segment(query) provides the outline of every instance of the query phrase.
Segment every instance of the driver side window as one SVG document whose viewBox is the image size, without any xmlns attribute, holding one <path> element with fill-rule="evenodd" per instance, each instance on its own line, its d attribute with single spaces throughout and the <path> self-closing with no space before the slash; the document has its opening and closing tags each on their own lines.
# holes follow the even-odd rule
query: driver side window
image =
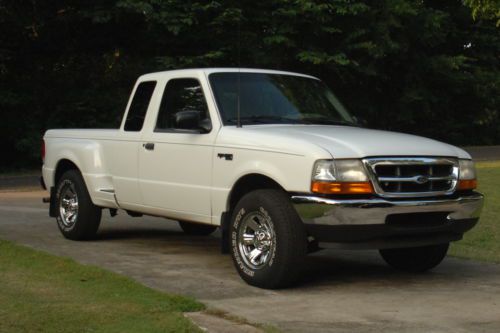
<svg viewBox="0 0 500 333">
<path fill-rule="evenodd" d="M 155 132 L 170 131 L 184 130 L 178 123 L 179 116 L 183 113 L 197 113 L 199 117 L 199 121 L 202 122 L 209 119 L 208 108 L 202 88 L 198 80 L 189 78 L 184 78 L 180 79 L 172 79 L 167 82 L 161 101 L 156 125 Z"/>
</svg>

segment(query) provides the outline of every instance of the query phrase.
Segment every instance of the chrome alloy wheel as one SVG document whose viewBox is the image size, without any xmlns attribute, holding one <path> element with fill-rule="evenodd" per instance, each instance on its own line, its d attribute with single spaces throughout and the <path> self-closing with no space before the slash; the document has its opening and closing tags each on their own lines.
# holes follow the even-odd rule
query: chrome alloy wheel
<svg viewBox="0 0 500 333">
<path fill-rule="evenodd" d="M 276 245 L 276 239 L 272 223 L 269 219 L 269 217 L 259 212 L 250 212 L 243 220 L 239 229 L 238 236 L 238 248 L 240 255 L 245 263 L 247 265 L 253 269 L 259 269 L 269 262 L 272 254 Z"/>
<path fill-rule="evenodd" d="M 78 214 L 78 198 L 74 184 L 70 182 L 64 185 L 60 193 L 60 198 L 59 207 L 60 217 L 63 225 L 67 228 L 71 228 L 75 224 Z"/>
</svg>

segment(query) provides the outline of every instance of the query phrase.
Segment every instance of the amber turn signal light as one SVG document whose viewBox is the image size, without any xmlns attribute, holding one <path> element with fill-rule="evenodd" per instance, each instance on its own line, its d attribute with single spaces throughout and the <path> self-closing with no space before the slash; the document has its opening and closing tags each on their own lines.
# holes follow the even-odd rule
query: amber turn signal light
<svg viewBox="0 0 500 333">
<path fill-rule="evenodd" d="M 469 180 L 459 180 L 459 182 L 457 188 L 459 190 L 469 190 L 476 189 L 477 187 L 477 181 L 476 179 L 473 179 Z"/>
<path fill-rule="evenodd" d="M 370 182 L 325 182 L 313 181 L 311 184 L 311 191 L 315 193 L 328 194 L 371 194 L 374 192 L 372 186 Z"/>
</svg>

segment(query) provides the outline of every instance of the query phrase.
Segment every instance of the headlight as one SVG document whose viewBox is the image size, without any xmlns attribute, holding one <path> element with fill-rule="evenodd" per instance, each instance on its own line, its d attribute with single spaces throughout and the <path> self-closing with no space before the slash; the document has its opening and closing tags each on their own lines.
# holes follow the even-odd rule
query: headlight
<svg viewBox="0 0 500 333">
<path fill-rule="evenodd" d="M 364 166 L 360 160 L 354 160 L 356 159 L 349 160 L 320 160 L 315 163 L 313 175 L 313 180 L 320 181 L 328 181 L 351 182 L 363 182 L 368 181 Z"/>
<path fill-rule="evenodd" d="M 471 160 L 459 159 L 459 175 L 458 190 L 471 190 L 477 188 L 476 172 L 474 162 Z"/>
<path fill-rule="evenodd" d="M 320 160 L 315 163 L 313 171 L 313 180 L 322 181 L 335 181 L 336 179 L 336 174 L 335 165 L 333 161 L 334 160 Z"/>
<path fill-rule="evenodd" d="M 466 160 L 463 159 L 459 160 L 459 179 L 463 180 L 467 180 L 476 179 L 476 172 L 474 162 L 471 160 Z"/>
<path fill-rule="evenodd" d="M 353 159 L 347 159 L 343 160 L 317 160 L 313 169 L 311 189 L 312 192 L 327 194 L 362 194 L 373 193 L 373 189 L 371 183 L 370 183 L 363 163 L 359 160 Z"/>
</svg>

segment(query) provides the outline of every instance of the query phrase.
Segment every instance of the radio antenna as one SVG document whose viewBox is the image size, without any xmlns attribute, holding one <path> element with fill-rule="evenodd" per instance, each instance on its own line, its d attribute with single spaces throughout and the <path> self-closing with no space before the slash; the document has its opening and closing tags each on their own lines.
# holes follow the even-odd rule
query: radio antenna
<svg viewBox="0 0 500 333">
<path fill-rule="evenodd" d="M 240 36 L 242 12 L 241 3 L 240 4 L 238 21 L 237 30 L 237 63 L 238 67 L 237 82 L 237 128 L 242 128 L 240 113 L 241 106 L 240 105 L 241 80 L 241 76 L 240 49 Z"/>
</svg>

